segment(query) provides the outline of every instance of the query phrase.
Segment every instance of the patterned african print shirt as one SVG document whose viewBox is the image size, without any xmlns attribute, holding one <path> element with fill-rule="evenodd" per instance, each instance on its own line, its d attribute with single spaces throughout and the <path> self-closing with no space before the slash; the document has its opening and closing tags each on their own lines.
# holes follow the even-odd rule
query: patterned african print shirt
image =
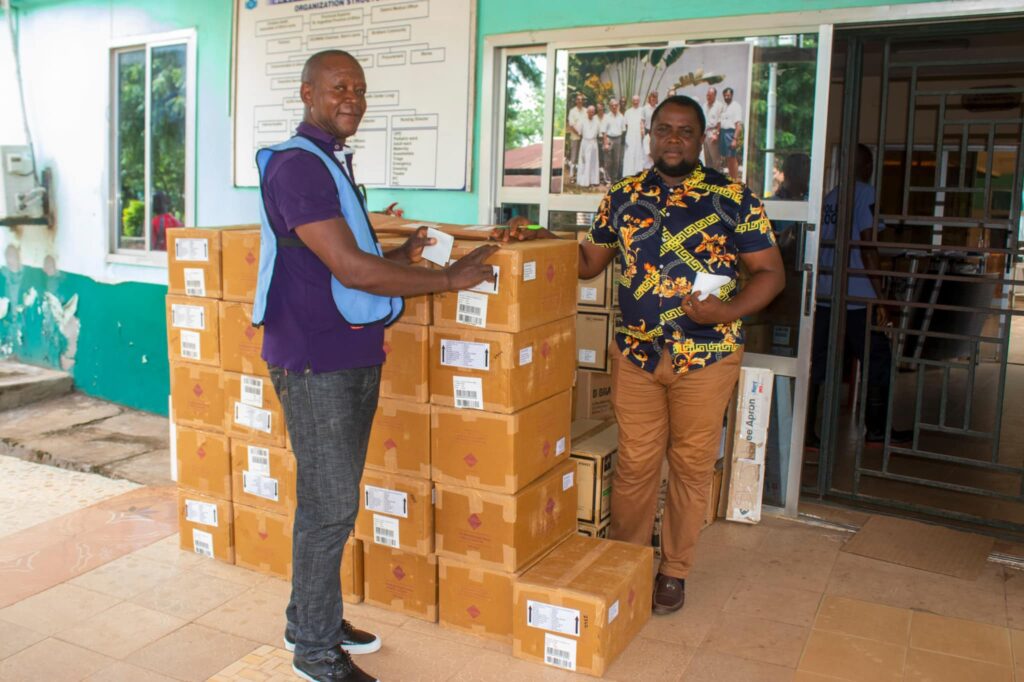
<svg viewBox="0 0 1024 682">
<path fill-rule="evenodd" d="M 645 371 L 654 372 L 663 352 L 670 351 L 675 371 L 680 374 L 709 365 L 738 350 L 743 345 L 742 321 L 706 326 L 690 321 L 681 309 L 682 297 L 691 292 L 698 272 L 728 276 L 731 281 L 720 289 L 718 297 L 725 302 L 735 296 L 738 254 L 763 250 L 775 245 L 775 235 L 760 200 L 740 183 L 735 183 L 716 171 L 699 165 L 679 186 L 669 187 L 653 169 L 625 179 L 613 186 L 603 199 L 587 239 L 598 246 L 618 249 L 622 272 L 617 281 L 622 321 L 615 331 L 616 342 L 623 355 Z"/>
</svg>

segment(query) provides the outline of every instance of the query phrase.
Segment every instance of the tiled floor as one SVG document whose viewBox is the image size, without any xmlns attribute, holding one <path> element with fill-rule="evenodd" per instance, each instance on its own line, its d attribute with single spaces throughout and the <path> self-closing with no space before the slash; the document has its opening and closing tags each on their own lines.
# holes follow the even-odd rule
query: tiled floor
<svg viewBox="0 0 1024 682">
<path fill-rule="evenodd" d="M 752 682 L 845 680 L 871 682 L 890 680 L 957 682 L 1024 679 L 1024 574 L 990 562 L 975 581 L 966 581 L 840 552 L 849 534 L 768 517 L 759 527 L 718 522 L 703 533 L 697 565 L 687 584 L 688 602 L 682 613 L 653 619 L 606 674 L 610 680 Z M 67 501 L 67 489 L 55 488 L 52 508 L 64 512 L 0 538 L 0 681 L 42 680 L 276 682 L 292 679 L 289 654 L 279 648 L 288 585 L 282 581 L 180 552 L 174 530 L 173 498 L 166 489 L 110 490 L 106 479 L 82 474 L 75 484 L 76 503 Z M 383 636 L 383 651 L 358 659 L 361 665 L 384 680 L 549 681 L 589 679 L 512 658 L 511 649 L 367 605 L 348 605 L 346 617 Z M 11 474 L 32 476 L 29 469 Z"/>
</svg>

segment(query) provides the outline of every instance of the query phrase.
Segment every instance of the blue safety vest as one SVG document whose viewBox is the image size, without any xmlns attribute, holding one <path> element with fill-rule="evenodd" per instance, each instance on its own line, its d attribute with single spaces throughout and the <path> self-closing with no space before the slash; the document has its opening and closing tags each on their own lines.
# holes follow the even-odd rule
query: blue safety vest
<svg viewBox="0 0 1024 682">
<path fill-rule="evenodd" d="M 257 151 L 256 160 L 260 176 L 260 199 L 261 235 L 260 258 L 252 321 L 257 326 L 263 323 L 268 295 L 272 281 L 279 238 L 270 224 L 266 210 L 262 179 L 273 154 L 290 149 L 300 149 L 310 152 L 322 160 L 335 182 L 343 216 L 361 251 L 378 256 L 384 255 L 372 230 L 363 200 L 352 181 L 330 157 L 312 141 L 302 136 L 296 136 L 280 144 Z M 354 325 L 367 325 L 382 322 L 390 324 L 400 316 L 404 307 L 403 298 L 382 296 L 346 287 L 332 276 L 331 281 L 332 296 L 339 312 L 348 323 Z"/>
</svg>

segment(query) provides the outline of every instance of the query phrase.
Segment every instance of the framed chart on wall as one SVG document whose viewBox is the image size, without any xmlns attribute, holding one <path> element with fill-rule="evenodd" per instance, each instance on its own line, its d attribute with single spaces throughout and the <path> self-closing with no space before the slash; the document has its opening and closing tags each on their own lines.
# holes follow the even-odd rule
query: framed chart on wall
<svg viewBox="0 0 1024 682">
<path fill-rule="evenodd" d="M 476 12 L 476 0 L 235 0 L 234 70 L 233 81 L 234 186 L 258 186 L 255 151 L 291 137 L 304 114 L 299 91 L 302 67 L 308 57 L 322 50 L 339 49 L 351 53 L 361 64 L 367 78 L 367 109 L 356 135 L 346 141 L 355 151 L 353 162 L 356 180 L 370 188 L 445 189 L 468 190 L 472 146 Z"/>
</svg>

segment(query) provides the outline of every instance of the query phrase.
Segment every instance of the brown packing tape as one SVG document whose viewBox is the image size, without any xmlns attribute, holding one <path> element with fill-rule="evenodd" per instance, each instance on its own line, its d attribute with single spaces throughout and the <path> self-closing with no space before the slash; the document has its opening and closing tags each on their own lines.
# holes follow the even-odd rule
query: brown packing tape
<svg viewBox="0 0 1024 682">
<path fill-rule="evenodd" d="M 567 585 L 580 575 L 585 572 L 605 554 L 612 546 L 601 543 L 586 553 L 583 558 L 578 561 L 571 571 L 565 573 L 556 584 L 561 589 L 566 589 Z"/>
</svg>

